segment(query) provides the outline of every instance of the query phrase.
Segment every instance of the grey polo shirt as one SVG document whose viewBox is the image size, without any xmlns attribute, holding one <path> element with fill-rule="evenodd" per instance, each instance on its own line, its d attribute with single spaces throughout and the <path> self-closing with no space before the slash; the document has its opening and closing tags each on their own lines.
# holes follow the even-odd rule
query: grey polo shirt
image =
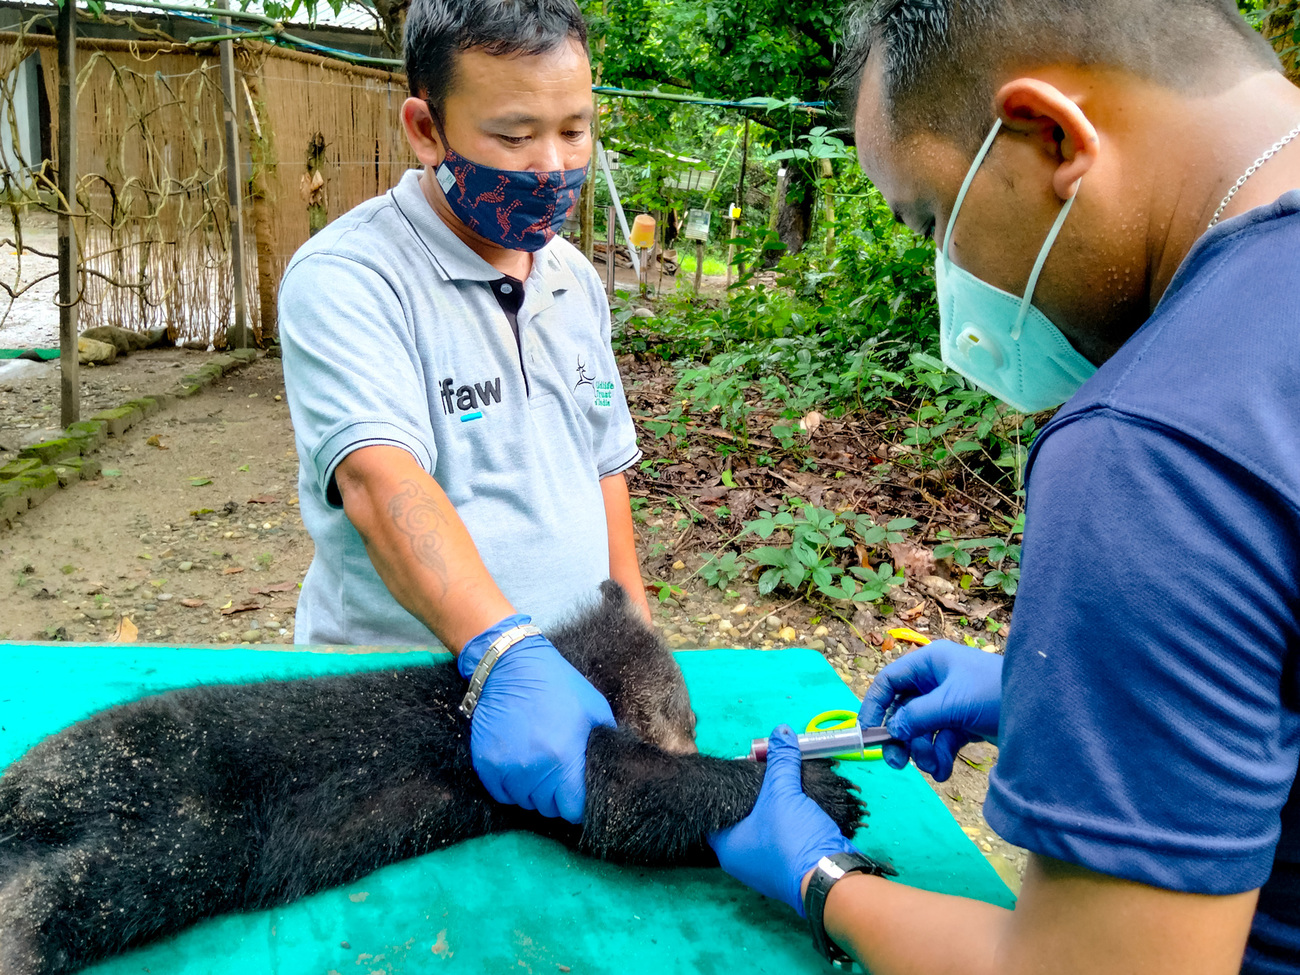
<svg viewBox="0 0 1300 975">
<path fill-rule="evenodd" d="M 599 480 L 627 469 L 641 457 L 610 343 L 610 314 L 598 274 L 576 249 L 558 236 L 537 253 L 517 312 L 517 339 L 494 291 L 510 284 L 452 233 L 430 207 L 418 182 L 418 171 L 408 171 L 396 188 L 338 218 L 297 251 L 285 272 L 278 301 L 285 379 L 300 464 L 299 492 L 302 517 L 317 547 L 297 607 L 295 643 L 437 644 L 432 633 L 389 594 L 341 506 L 333 478 L 336 467 L 350 452 L 376 443 L 404 448 L 439 482 L 465 523 L 490 573 L 513 605 L 546 627 L 594 596 L 595 587 L 609 575 L 608 534 Z"/>
</svg>

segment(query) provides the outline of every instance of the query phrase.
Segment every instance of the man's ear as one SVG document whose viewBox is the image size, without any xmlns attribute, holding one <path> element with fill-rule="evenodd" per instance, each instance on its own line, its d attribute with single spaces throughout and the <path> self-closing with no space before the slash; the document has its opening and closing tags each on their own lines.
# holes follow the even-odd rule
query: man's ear
<svg viewBox="0 0 1300 975">
<path fill-rule="evenodd" d="M 417 158 L 422 165 L 435 168 L 440 165 L 445 155 L 442 142 L 434 125 L 428 103 L 422 99 L 414 97 L 408 97 L 401 106 L 401 118 L 405 134 Z"/>
<path fill-rule="evenodd" d="M 1079 181 L 1096 162 L 1100 146 L 1096 130 L 1078 104 L 1053 85 L 1034 78 L 1018 78 L 1004 85 L 995 96 L 995 106 L 1005 128 L 1038 139 L 1043 152 L 1057 163 L 1052 183 L 1054 190 L 1063 201 L 1072 198 L 1077 190 Z"/>
</svg>

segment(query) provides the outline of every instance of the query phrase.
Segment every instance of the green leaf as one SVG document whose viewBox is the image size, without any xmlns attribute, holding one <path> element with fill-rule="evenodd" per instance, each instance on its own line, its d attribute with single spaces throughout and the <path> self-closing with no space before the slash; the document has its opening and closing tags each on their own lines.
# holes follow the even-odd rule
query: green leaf
<svg viewBox="0 0 1300 975">
<path fill-rule="evenodd" d="M 768 595 L 781 581 L 782 570 L 778 568 L 767 569 L 760 577 L 758 584 L 758 591 L 760 595 Z"/>
<path fill-rule="evenodd" d="M 196 477 L 190 479 L 190 484 L 195 487 L 204 486 L 212 483 L 212 479 L 204 477 Z"/>
<path fill-rule="evenodd" d="M 917 525 L 917 520 L 909 517 L 900 517 L 892 520 L 887 524 L 887 528 L 892 531 L 902 531 L 913 527 Z"/>
<path fill-rule="evenodd" d="M 104 468 L 106 469 L 102 469 L 101 474 L 106 477 L 121 477 L 123 472 L 119 469 Z"/>
<path fill-rule="evenodd" d="M 243 472 L 249 472 L 250 468 L 248 464 L 244 464 L 237 468 L 238 471 Z"/>
<path fill-rule="evenodd" d="M 758 565 L 774 566 L 783 568 L 790 564 L 792 552 L 789 547 L 765 546 L 756 549 L 748 553 L 748 557 Z"/>
<path fill-rule="evenodd" d="M 721 481 L 723 485 L 729 488 L 734 488 L 736 486 L 731 469 L 725 469 L 721 475 Z"/>
</svg>

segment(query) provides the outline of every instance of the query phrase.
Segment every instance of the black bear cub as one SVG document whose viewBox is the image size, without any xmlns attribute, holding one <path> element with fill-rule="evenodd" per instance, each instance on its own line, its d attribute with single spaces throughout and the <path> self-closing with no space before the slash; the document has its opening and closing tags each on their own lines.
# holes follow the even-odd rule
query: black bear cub
<svg viewBox="0 0 1300 975">
<path fill-rule="evenodd" d="M 180 689 L 107 709 L 43 740 L 0 776 L 0 974 L 43 975 L 74 970 L 216 914 L 284 904 L 312 892 L 355 880 L 382 866 L 490 832 L 529 828 L 604 859 L 641 864 L 716 864 L 704 837 L 747 816 L 757 797 L 764 766 L 701 756 L 694 750 L 694 719 L 681 671 L 653 630 L 631 612 L 621 587 L 604 582 L 600 604 L 549 635 L 559 650 L 608 698 L 619 727 L 595 729 L 588 742 L 586 819 L 580 828 L 490 800 L 470 765 L 468 724 L 456 710 L 466 686 L 451 663 L 346 675 Z M 824 763 L 805 763 L 804 788 L 850 836 L 866 812 L 850 784 Z"/>
</svg>

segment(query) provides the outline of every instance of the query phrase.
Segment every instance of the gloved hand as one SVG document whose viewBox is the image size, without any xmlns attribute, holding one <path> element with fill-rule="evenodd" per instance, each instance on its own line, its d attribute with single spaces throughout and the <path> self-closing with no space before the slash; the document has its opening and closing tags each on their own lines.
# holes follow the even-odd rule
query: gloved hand
<svg viewBox="0 0 1300 975">
<path fill-rule="evenodd" d="M 585 804 L 585 767 L 587 740 L 592 729 L 600 725 L 615 726 L 609 703 L 542 635 L 527 637 L 510 647 L 492 668 L 472 717 L 470 747 L 474 769 L 490 794 L 499 802 L 510 803 L 577 824 L 582 821 Z M 511 615 L 466 643 L 456 661 L 460 674 L 468 680 L 493 641 L 511 627 L 530 622 L 527 615 Z"/>
<path fill-rule="evenodd" d="M 858 719 L 864 728 L 886 723 L 889 732 L 905 744 L 884 746 L 884 758 L 893 768 L 905 768 L 909 753 L 916 765 L 939 782 L 949 779 L 956 754 L 965 743 L 981 739 L 996 743 L 998 731 L 1003 657 L 946 640 L 939 640 L 915 650 L 881 670 L 864 697 Z M 885 714 L 897 697 L 904 701 L 886 721 Z"/>
<path fill-rule="evenodd" d="M 743 821 L 707 837 L 724 871 L 763 894 L 785 902 L 804 918 L 801 881 L 823 856 L 857 851 L 826 813 L 802 791 L 800 754 L 794 733 L 788 726 L 780 725 L 771 734 L 764 778 L 754 809 Z"/>
</svg>

